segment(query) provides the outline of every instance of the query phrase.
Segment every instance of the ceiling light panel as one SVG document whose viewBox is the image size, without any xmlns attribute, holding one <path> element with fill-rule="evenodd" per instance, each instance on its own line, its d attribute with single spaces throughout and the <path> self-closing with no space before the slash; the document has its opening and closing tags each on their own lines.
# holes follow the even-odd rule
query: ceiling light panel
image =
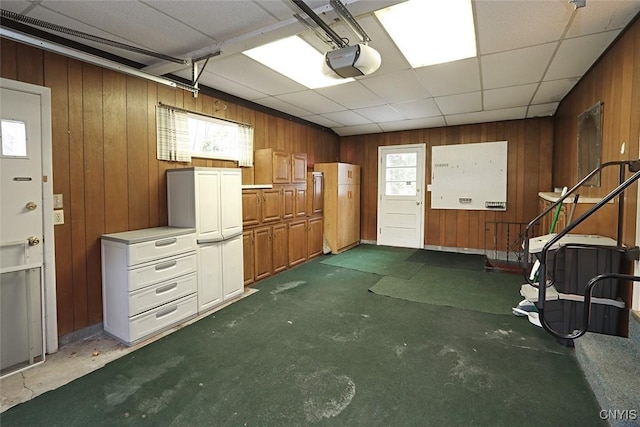
<svg viewBox="0 0 640 427">
<path fill-rule="evenodd" d="M 322 67 L 324 56 L 301 38 L 297 36 L 292 36 L 242 52 L 245 55 L 281 74 L 311 89 L 331 86 L 353 81 L 353 79 L 332 78 L 322 73 Z"/>
<path fill-rule="evenodd" d="M 476 49 L 475 30 L 471 2 L 470 0 L 410 0 L 375 12 L 376 16 L 413 68 L 443 63 L 476 56 Z"/>
</svg>

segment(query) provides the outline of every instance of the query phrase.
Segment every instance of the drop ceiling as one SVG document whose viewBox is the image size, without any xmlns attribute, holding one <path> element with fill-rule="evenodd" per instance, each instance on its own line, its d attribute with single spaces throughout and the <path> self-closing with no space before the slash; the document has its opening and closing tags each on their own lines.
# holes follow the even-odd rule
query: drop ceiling
<svg viewBox="0 0 640 427">
<path fill-rule="evenodd" d="M 553 115 L 559 103 L 581 77 L 640 11 L 640 0 L 586 0 L 586 7 L 576 9 L 567 0 L 473 0 L 478 57 L 413 70 L 375 17 L 373 11 L 401 2 L 397 0 L 342 0 L 372 40 L 371 46 L 380 52 L 383 63 L 377 72 L 342 85 L 311 90 L 242 55 L 241 51 L 297 33 L 323 52 L 331 49 L 292 16 L 301 11 L 288 0 L 170 1 L 62 1 L 50 0 L 28 1 L 2 0 L 2 9 L 120 42 L 188 60 L 220 50 L 221 54 L 209 60 L 199 80 L 200 84 L 329 128 L 343 136 Z M 54 33 L 76 42 L 142 64 L 147 72 L 158 75 L 169 73 L 191 80 L 191 65 L 182 65 L 69 36 Z M 307 4 L 340 35 L 355 43 L 359 40 L 331 9 L 328 0 L 306 0 Z M 422 40 L 425 45 L 439 40 Z M 420 29 L 416 28 L 416 38 L 420 38 Z"/>
</svg>

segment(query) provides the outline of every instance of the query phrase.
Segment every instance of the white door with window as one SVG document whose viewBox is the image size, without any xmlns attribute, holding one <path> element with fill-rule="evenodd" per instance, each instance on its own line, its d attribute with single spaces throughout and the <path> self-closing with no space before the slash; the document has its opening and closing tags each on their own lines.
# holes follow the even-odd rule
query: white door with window
<svg viewBox="0 0 640 427">
<path fill-rule="evenodd" d="M 411 145 L 387 146 L 378 148 L 379 167 L 378 172 L 378 191 L 377 244 L 391 246 L 415 248 L 422 248 L 424 240 L 424 221 L 425 217 L 424 200 L 426 144 L 413 144 Z"/>
<path fill-rule="evenodd" d="M 47 134 L 50 145 L 50 121 L 43 118 L 43 105 L 49 102 L 49 89 L 3 80 L 0 89 L 0 318 L 0 350 L 1 374 L 7 374 L 43 360 L 46 349 L 45 343 L 44 316 L 47 305 L 45 301 L 45 282 L 53 273 L 53 233 L 52 218 L 45 218 L 43 213 L 52 211 L 50 173 L 43 173 L 43 134 Z M 55 339 L 47 340 L 50 352 L 57 350 L 57 332 L 54 328 Z M 55 328 L 55 314 L 52 319 Z M 48 256 L 52 262 L 46 263 Z M 52 292 L 55 299 L 55 287 Z M 48 108 L 45 113 L 50 114 Z"/>
</svg>

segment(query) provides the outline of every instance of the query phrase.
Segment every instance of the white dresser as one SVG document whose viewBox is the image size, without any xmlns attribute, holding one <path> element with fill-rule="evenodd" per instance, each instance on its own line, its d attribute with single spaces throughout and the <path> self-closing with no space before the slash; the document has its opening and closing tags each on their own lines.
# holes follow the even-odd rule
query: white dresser
<svg viewBox="0 0 640 427">
<path fill-rule="evenodd" d="M 103 321 L 105 331 L 128 345 L 132 345 L 139 341 L 196 316 L 198 311 L 197 294 L 198 287 L 197 270 L 197 247 L 195 230 L 191 228 L 169 227 L 159 227 L 147 229 L 103 235 L 101 240 L 102 256 Z"/>
</svg>

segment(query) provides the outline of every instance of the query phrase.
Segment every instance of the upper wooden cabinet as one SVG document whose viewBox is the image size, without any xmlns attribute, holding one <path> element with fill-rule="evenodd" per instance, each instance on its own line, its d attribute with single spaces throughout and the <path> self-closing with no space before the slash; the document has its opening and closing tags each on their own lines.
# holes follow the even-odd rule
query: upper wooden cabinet
<svg viewBox="0 0 640 427">
<path fill-rule="evenodd" d="M 291 183 L 302 184 L 306 183 L 307 171 L 307 153 L 293 153 L 291 156 Z"/>
<path fill-rule="evenodd" d="M 255 184 L 275 184 L 306 183 L 306 173 L 307 157 L 306 153 L 296 153 L 292 154 L 287 152 L 275 150 L 271 148 L 255 150 L 254 179 Z"/>
<path fill-rule="evenodd" d="M 242 221 L 243 227 L 248 227 L 280 220 L 282 219 L 281 189 L 244 189 L 242 192 Z"/>
</svg>

